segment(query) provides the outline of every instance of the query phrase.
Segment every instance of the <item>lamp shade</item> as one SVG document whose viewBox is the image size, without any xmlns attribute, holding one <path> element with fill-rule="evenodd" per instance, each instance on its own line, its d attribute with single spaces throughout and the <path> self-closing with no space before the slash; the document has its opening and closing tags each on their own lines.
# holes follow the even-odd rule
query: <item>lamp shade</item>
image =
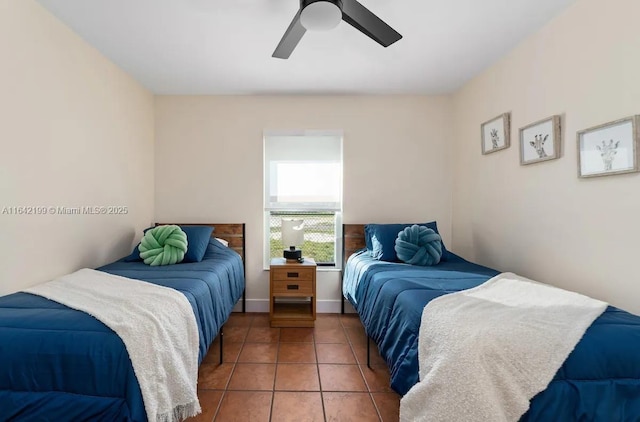
<svg viewBox="0 0 640 422">
<path fill-rule="evenodd" d="M 293 246 L 301 246 L 304 242 L 304 220 L 300 219 L 282 219 L 281 225 L 282 239 L 283 246 L 286 248 Z"/>
</svg>

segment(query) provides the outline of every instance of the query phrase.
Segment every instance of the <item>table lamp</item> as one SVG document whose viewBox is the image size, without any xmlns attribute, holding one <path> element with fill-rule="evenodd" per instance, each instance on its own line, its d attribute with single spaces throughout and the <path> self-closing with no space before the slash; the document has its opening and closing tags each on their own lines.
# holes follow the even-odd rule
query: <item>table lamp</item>
<svg viewBox="0 0 640 422">
<path fill-rule="evenodd" d="M 282 218 L 281 225 L 282 243 L 284 247 L 284 258 L 289 262 L 303 262 L 302 253 L 297 247 L 302 245 L 304 242 L 304 220 L 300 219 L 286 219 Z"/>
</svg>

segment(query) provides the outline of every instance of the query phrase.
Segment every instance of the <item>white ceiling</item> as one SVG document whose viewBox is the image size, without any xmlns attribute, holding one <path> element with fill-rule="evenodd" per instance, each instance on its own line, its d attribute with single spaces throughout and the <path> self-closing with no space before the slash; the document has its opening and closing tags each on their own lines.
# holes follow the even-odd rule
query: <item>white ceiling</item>
<svg viewBox="0 0 640 422">
<path fill-rule="evenodd" d="M 403 35 L 404 39 L 385 49 L 343 21 L 331 32 L 307 32 L 289 60 L 274 59 L 270 56 L 299 7 L 299 0 L 37 0 L 86 40 L 153 92 L 159 94 L 436 94 L 452 92 L 493 63 L 576 0 L 360 0 L 363 4 Z"/>
</svg>

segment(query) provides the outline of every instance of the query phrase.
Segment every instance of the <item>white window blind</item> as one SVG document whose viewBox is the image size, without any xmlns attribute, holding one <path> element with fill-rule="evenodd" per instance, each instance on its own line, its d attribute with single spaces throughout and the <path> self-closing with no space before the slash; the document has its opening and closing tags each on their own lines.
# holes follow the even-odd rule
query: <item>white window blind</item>
<svg viewBox="0 0 640 422">
<path fill-rule="evenodd" d="M 264 141 L 265 161 L 264 166 L 265 196 L 264 200 L 265 211 L 292 210 L 306 211 L 307 210 L 340 212 L 341 208 L 342 190 L 342 134 L 317 134 L 305 135 L 265 135 Z"/>
</svg>

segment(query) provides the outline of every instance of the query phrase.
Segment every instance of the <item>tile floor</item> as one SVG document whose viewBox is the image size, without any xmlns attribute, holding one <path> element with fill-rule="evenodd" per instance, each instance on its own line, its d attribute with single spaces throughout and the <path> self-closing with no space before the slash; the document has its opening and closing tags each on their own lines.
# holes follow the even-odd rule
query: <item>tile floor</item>
<svg viewBox="0 0 640 422">
<path fill-rule="evenodd" d="M 189 422 L 236 421 L 294 422 L 313 421 L 359 422 L 398 421 L 400 396 L 390 389 L 388 370 L 373 343 L 371 351 L 372 370 L 366 366 L 366 336 L 357 315 L 318 314 L 315 328 L 270 328 L 268 314 L 248 314 L 233 313 L 224 329 L 224 364 L 219 364 L 219 338 L 212 345 L 199 370 L 199 396 L 203 413 Z"/>
</svg>

